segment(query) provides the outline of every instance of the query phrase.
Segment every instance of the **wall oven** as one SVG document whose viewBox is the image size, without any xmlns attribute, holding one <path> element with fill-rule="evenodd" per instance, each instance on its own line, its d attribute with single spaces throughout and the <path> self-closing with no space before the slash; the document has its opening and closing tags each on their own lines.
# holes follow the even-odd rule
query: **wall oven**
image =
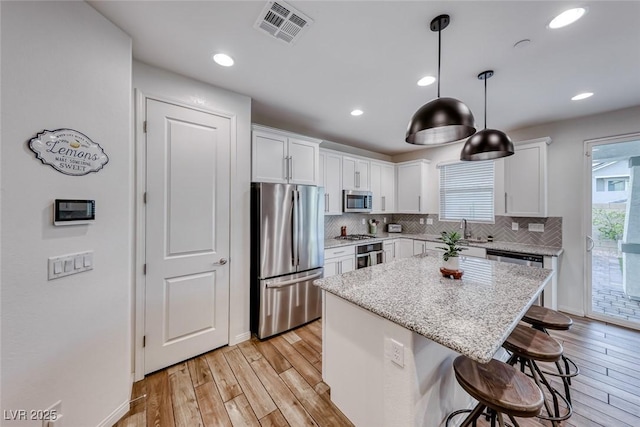
<svg viewBox="0 0 640 427">
<path fill-rule="evenodd" d="M 356 268 L 358 269 L 384 263 L 384 254 L 383 245 L 382 241 L 377 243 L 372 243 L 357 245 L 356 248 Z"/>
<path fill-rule="evenodd" d="M 343 190 L 343 212 L 368 213 L 372 212 L 372 193 L 369 191 Z"/>
</svg>

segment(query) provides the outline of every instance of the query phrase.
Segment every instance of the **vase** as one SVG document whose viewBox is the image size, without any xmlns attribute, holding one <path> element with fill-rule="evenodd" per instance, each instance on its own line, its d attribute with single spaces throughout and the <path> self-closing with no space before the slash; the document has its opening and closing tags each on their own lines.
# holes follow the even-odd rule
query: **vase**
<svg viewBox="0 0 640 427">
<path fill-rule="evenodd" d="M 459 270 L 459 257 L 449 257 L 449 259 L 443 262 L 442 266 L 448 270 Z"/>
</svg>

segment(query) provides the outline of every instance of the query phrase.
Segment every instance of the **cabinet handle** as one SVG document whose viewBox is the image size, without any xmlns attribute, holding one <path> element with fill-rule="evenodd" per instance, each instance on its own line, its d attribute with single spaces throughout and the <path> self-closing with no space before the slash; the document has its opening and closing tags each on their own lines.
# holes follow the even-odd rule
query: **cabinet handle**
<svg viewBox="0 0 640 427">
<path fill-rule="evenodd" d="M 360 172 L 356 171 L 355 173 L 356 187 L 356 188 L 360 188 Z"/>
<path fill-rule="evenodd" d="M 293 167 L 293 160 L 292 156 L 289 156 L 289 179 L 293 179 L 292 175 Z"/>
<path fill-rule="evenodd" d="M 329 212 L 329 200 L 330 202 L 329 194 L 325 194 L 325 212 Z"/>
<path fill-rule="evenodd" d="M 383 212 L 386 211 L 386 196 L 382 196 L 382 210 Z"/>
<path fill-rule="evenodd" d="M 504 205 L 505 215 L 508 211 L 507 206 L 507 194 L 505 191 L 504 198 Z"/>
<path fill-rule="evenodd" d="M 418 196 L 418 212 L 421 212 L 421 196 Z"/>
<path fill-rule="evenodd" d="M 284 159 L 284 164 L 285 174 L 284 179 L 287 180 L 288 180 L 289 176 L 289 169 L 288 156 L 285 156 Z"/>
</svg>

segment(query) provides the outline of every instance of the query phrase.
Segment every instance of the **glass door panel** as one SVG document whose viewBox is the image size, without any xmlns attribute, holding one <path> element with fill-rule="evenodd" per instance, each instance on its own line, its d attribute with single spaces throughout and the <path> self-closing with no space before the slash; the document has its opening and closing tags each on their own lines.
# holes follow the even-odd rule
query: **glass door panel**
<svg viewBox="0 0 640 427">
<path fill-rule="evenodd" d="M 631 137 L 588 142 L 586 153 L 590 161 L 587 165 L 589 172 L 587 219 L 587 283 L 589 300 L 587 310 L 589 316 L 612 323 L 640 329 L 640 135 Z"/>
</svg>

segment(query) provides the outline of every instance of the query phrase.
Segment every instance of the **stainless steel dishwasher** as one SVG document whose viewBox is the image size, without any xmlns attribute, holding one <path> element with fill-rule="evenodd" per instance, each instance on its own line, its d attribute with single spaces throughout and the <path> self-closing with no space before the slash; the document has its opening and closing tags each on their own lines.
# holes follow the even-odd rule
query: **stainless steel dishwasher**
<svg viewBox="0 0 640 427">
<path fill-rule="evenodd" d="M 541 268 L 543 267 L 543 256 L 539 255 L 526 254 L 520 253 L 497 250 L 487 249 L 486 254 L 487 259 L 492 260 L 509 263 L 531 266 Z"/>
</svg>

